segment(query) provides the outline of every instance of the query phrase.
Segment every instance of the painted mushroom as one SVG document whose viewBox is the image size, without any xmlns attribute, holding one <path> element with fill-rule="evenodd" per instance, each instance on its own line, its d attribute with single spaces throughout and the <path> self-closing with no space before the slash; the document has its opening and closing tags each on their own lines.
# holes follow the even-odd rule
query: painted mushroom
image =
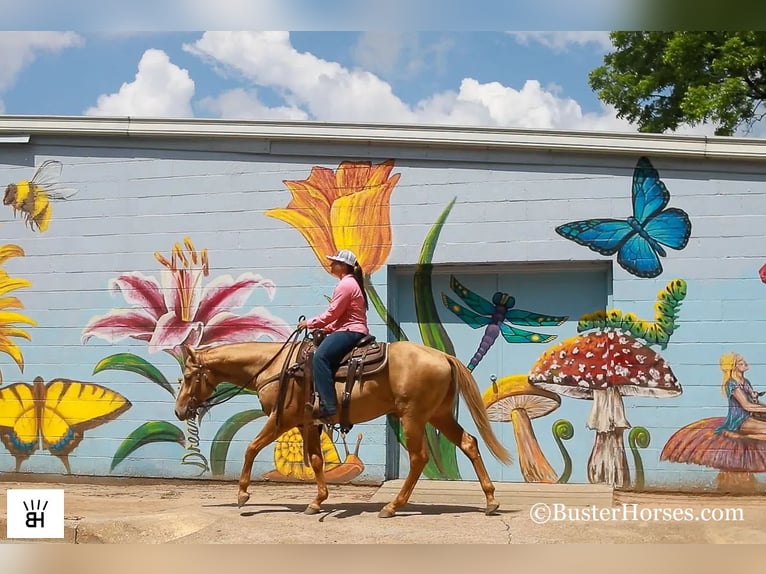
<svg viewBox="0 0 766 574">
<path fill-rule="evenodd" d="M 593 400 L 593 406 L 585 426 L 597 432 L 586 472 L 591 483 L 607 483 L 623 489 L 631 483 L 623 438 L 623 431 L 631 426 L 625 416 L 623 396 L 668 397 L 680 395 L 682 389 L 670 367 L 660 355 L 633 337 L 616 330 L 606 330 L 587 333 L 570 338 L 548 349 L 531 368 L 529 379 L 536 386 L 574 398 Z"/>
<path fill-rule="evenodd" d="M 492 382 L 491 386 L 486 389 L 482 396 L 490 422 L 509 422 L 513 424 L 515 438 L 519 455 L 519 465 L 525 480 L 529 482 L 556 483 L 558 479 L 556 473 L 542 452 L 532 427 L 531 420 L 551 413 L 560 406 L 561 398 L 554 393 L 531 385 L 527 375 L 511 375 Z"/>
<path fill-rule="evenodd" d="M 754 473 L 766 472 L 766 442 L 741 436 L 734 432 L 715 432 L 725 422 L 725 417 L 712 417 L 696 421 L 679 429 L 669 438 L 660 455 L 660 460 L 681 463 L 687 463 L 710 467 L 719 470 L 716 481 L 718 489 L 725 492 L 751 492 L 759 488 Z"/>
</svg>

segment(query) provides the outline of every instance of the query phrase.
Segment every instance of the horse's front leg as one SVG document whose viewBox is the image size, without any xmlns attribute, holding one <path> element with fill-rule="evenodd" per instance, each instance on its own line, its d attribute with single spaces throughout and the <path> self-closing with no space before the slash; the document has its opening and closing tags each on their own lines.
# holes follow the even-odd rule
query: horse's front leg
<svg viewBox="0 0 766 574">
<path fill-rule="evenodd" d="M 238 506 L 241 507 L 249 500 L 250 495 L 247 491 L 250 484 L 253 464 L 256 457 L 262 449 L 276 440 L 281 433 L 276 424 L 276 416 L 273 412 L 268 418 L 258 435 L 253 439 L 246 449 L 244 458 L 244 462 L 239 482 L 238 502 Z M 287 429 L 280 429 L 283 431 Z"/>
<path fill-rule="evenodd" d="M 319 513 L 321 509 L 321 505 L 329 496 L 324 471 L 324 460 L 321 447 L 321 435 L 323 427 L 313 425 L 309 425 L 303 429 L 303 438 L 306 449 L 309 456 L 309 462 L 314 473 L 317 486 L 317 494 L 313 501 L 308 505 L 304 512 L 310 515 Z"/>
<path fill-rule="evenodd" d="M 400 418 L 404 433 L 406 447 L 408 451 L 410 460 L 410 469 L 400 491 L 396 497 L 379 512 L 378 516 L 382 518 L 389 518 L 394 516 L 397 510 L 407 503 L 428 460 L 428 452 L 425 440 L 425 422 L 420 419 L 420 414 L 408 414 Z"/>
</svg>

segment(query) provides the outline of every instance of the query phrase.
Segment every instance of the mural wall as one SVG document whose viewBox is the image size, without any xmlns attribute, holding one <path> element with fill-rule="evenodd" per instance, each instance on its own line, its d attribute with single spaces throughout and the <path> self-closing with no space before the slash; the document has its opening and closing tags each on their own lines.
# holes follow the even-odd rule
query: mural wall
<svg viewBox="0 0 766 574">
<path fill-rule="evenodd" d="M 0 219 L 0 426 L 0 472 L 132 476 L 230 478 L 238 476 L 245 447 L 264 422 L 256 394 L 242 393 L 205 413 L 200 422 L 179 422 L 173 414 L 182 347 L 260 340 L 285 341 L 301 317 L 323 312 L 335 283 L 324 255 L 351 248 L 366 273 L 372 331 L 380 340 L 414 340 L 456 355 L 474 374 L 497 435 L 514 454 L 515 464 L 505 468 L 486 457 L 491 477 L 503 481 L 609 483 L 621 488 L 759 490 L 766 467 L 766 402 L 758 382 L 764 363 L 766 300 L 763 223 L 766 194 L 762 167 L 720 164 L 696 164 L 652 157 L 560 157 L 557 162 L 466 160 L 451 167 L 443 161 L 400 159 L 396 148 L 374 161 L 345 156 L 305 158 L 305 147 L 283 157 L 164 150 L 91 148 L 70 146 L 5 147 L 0 166 L 6 215 Z M 349 436 L 321 436 L 329 482 L 376 482 L 406 473 L 407 457 L 387 457 L 387 441 L 403 441 L 397 420 L 390 417 L 357 426 Z M 312 481 L 314 472 L 303 464 L 300 434 L 290 430 L 257 457 L 254 479 Z M 427 478 L 476 480 L 469 462 L 429 425 Z M 459 420 L 475 435 L 471 417 L 459 407 Z"/>
</svg>

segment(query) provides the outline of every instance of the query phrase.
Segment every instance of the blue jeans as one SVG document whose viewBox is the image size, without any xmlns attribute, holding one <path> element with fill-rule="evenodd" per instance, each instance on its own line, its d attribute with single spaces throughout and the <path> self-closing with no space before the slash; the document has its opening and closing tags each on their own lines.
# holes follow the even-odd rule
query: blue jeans
<svg viewBox="0 0 766 574">
<path fill-rule="evenodd" d="M 320 417 L 329 416 L 335 414 L 337 409 L 337 398 L 335 390 L 334 375 L 339 366 L 342 359 L 365 335 L 359 332 L 343 331 L 337 331 L 327 335 L 316 350 L 313 359 L 313 377 L 315 389 L 318 393 L 320 398 Z"/>
</svg>

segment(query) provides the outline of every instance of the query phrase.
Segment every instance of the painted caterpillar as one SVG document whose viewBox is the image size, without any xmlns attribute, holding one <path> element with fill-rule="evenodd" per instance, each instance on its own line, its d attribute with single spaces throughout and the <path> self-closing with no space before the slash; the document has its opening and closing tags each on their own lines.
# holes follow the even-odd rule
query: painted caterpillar
<svg viewBox="0 0 766 574">
<path fill-rule="evenodd" d="M 581 332 L 592 329 L 605 328 L 619 329 L 637 338 L 641 338 L 651 345 L 656 344 L 662 349 L 666 348 L 671 336 L 679 327 L 676 322 L 681 304 L 687 293 L 687 283 L 682 279 L 674 279 L 667 284 L 665 288 L 659 291 L 655 305 L 655 313 L 654 322 L 638 318 L 634 313 L 624 313 L 618 309 L 612 309 L 584 315 L 579 319 L 577 331 Z"/>
</svg>

